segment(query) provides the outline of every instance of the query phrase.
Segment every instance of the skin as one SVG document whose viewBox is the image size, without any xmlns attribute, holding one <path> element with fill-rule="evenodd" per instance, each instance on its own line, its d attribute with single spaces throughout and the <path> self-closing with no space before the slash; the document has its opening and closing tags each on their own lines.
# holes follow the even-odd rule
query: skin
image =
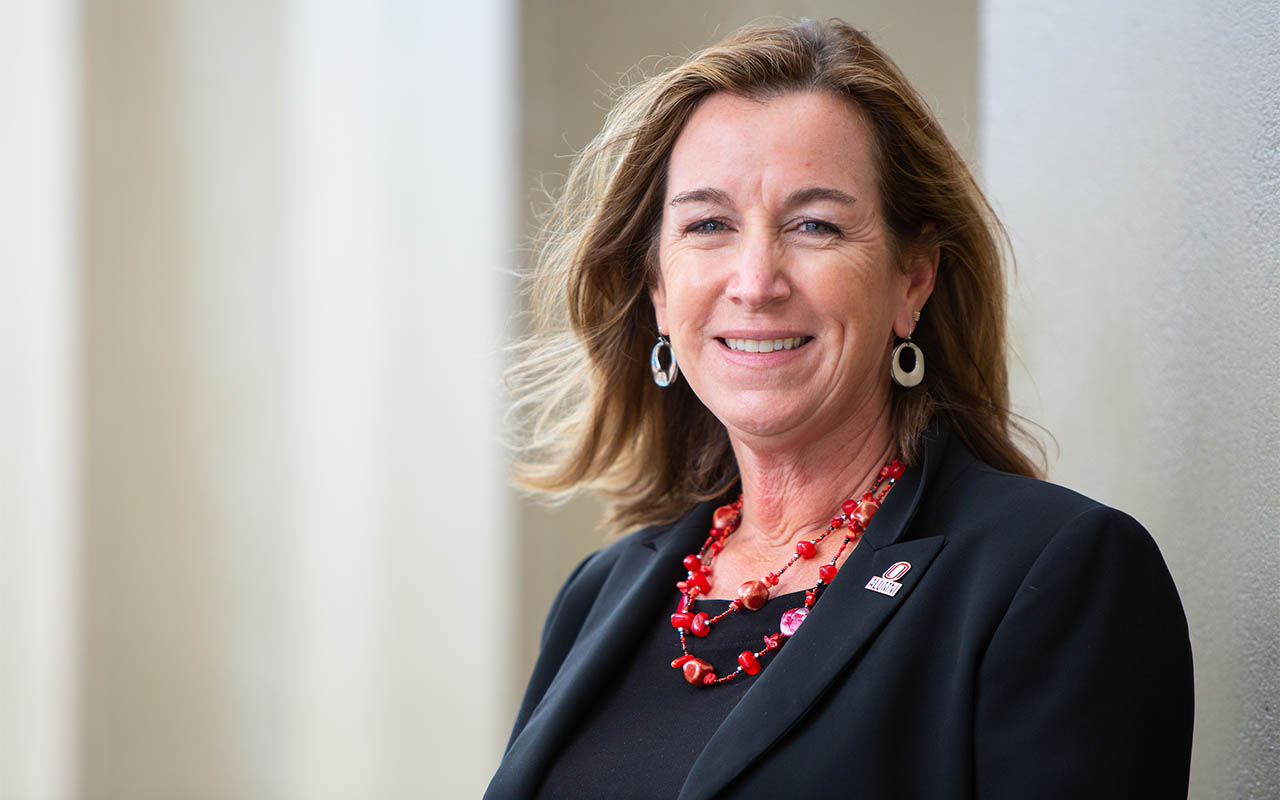
<svg viewBox="0 0 1280 800">
<path fill-rule="evenodd" d="M 726 94 L 711 95 L 699 105 L 682 131 L 671 153 L 659 248 L 659 269 L 650 290 L 659 330 L 669 335 L 684 379 L 727 429 L 741 473 L 744 497 L 743 523 L 717 561 L 710 597 L 733 598 L 741 582 L 758 578 L 784 564 L 800 539 L 819 536 L 844 499 L 861 496 L 895 452 L 889 412 L 889 360 L 894 334 L 905 338 L 932 291 L 939 256 L 935 248 L 894 256 L 881 210 L 871 130 L 852 102 L 829 93 L 788 93 L 763 102 Z M 774 595 L 811 587 L 818 563 L 825 563 L 840 545 L 835 534 L 820 545 L 817 559 L 797 563 L 773 591 Z M 797 349 L 766 354 L 731 351 L 724 338 L 773 339 L 800 336 L 812 337 Z"/>
</svg>

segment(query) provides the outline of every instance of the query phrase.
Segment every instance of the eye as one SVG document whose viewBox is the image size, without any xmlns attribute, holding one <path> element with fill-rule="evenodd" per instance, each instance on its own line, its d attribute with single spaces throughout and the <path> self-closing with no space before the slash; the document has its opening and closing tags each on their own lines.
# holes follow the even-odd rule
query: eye
<svg viewBox="0 0 1280 800">
<path fill-rule="evenodd" d="M 798 231 L 806 233 L 815 233 L 828 235 L 839 234 L 840 232 L 838 228 L 831 224 L 820 220 L 812 219 L 805 219 L 798 225 Z"/>
<path fill-rule="evenodd" d="M 685 229 L 687 233 L 712 233 L 727 230 L 727 227 L 723 221 L 716 219 L 706 219 L 694 223 Z"/>
</svg>

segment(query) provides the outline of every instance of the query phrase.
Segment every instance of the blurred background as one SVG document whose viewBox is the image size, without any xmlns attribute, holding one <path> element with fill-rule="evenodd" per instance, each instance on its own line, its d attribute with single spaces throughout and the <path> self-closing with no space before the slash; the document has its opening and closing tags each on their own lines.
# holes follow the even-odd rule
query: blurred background
<svg viewBox="0 0 1280 800">
<path fill-rule="evenodd" d="M 762 15 L 842 17 L 874 34 L 930 102 L 1009 227 L 1020 265 L 1012 287 L 1016 408 L 1055 435 L 1050 477 L 1134 514 L 1157 538 L 1183 595 L 1195 651 L 1198 703 L 1192 797 L 1280 797 L 1280 245 L 1280 3 L 1276 0 L 1023 3 L 1006 0 L 811 2 L 620 0 L 326 1 L 3 0 L 0 4 L 0 799 L 20 800 L 478 797 L 500 758 L 552 594 L 581 556 L 602 544 L 592 501 L 540 509 L 509 489 L 503 427 L 502 345 L 520 330 L 514 271 L 539 197 L 598 128 L 614 85 L 637 66 L 648 73 Z"/>
</svg>

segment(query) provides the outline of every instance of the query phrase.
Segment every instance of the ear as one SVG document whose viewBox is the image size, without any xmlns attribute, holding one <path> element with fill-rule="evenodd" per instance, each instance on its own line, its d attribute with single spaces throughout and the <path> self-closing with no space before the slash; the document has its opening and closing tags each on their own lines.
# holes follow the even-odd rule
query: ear
<svg viewBox="0 0 1280 800">
<path fill-rule="evenodd" d="M 656 322 L 659 332 L 667 331 L 665 320 L 666 311 L 665 298 L 665 288 L 660 271 L 654 270 L 655 276 L 650 280 L 649 291 L 656 318 Z"/>
<path fill-rule="evenodd" d="M 907 288 L 894 321 L 894 333 L 901 338 L 905 338 L 913 332 L 916 324 L 912 313 L 921 311 L 932 293 L 936 278 L 940 255 L 940 250 L 935 244 L 914 249 L 908 259 L 906 265 Z M 926 226 L 923 238 L 931 239 L 932 226 Z"/>
</svg>

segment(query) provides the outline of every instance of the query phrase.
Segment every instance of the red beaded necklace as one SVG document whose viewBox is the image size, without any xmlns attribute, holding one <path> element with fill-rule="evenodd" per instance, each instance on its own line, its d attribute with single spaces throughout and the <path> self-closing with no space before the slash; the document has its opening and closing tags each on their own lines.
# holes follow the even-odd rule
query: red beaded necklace
<svg viewBox="0 0 1280 800">
<path fill-rule="evenodd" d="M 710 592 L 713 562 L 741 521 L 742 495 L 733 503 L 719 507 L 714 513 L 712 529 L 698 553 L 686 556 L 682 561 L 687 571 L 687 579 L 676 584 L 682 594 L 675 613 L 671 615 L 671 623 L 678 631 L 683 654 L 670 663 L 673 668 L 680 669 L 688 682 L 696 686 L 724 683 L 742 674 L 755 675 L 761 670 L 760 657 L 777 649 L 795 633 L 815 603 L 823 588 L 833 580 L 837 572 L 836 564 L 850 543 L 859 539 L 904 468 L 899 459 L 895 458 L 882 468 L 872 488 L 857 501 L 849 499 L 842 504 L 840 514 L 832 519 L 825 532 L 815 538 L 798 542 L 795 554 L 779 569 L 769 573 L 761 580 L 746 581 L 738 587 L 737 596 L 723 613 L 710 617 L 704 612 L 691 613 L 693 599 Z M 742 608 L 757 611 L 768 601 L 771 586 L 777 586 L 780 578 L 797 560 L 816 557 L 818 545 L 829 535 L 842 527 L 847 530 L 840 548 L 832 558 L 818 569 L 819 579 L 805 594 L 804 605 L 782 613 L 779 631 L 764 637 L 764 648 L 754 652 L 746 650 L 739 654 L 734 672 L 718 677 L 711 664 L 689 652 L 687 633 L 699 638 L 706 637 L 715 623 Z"/>
</svg>

